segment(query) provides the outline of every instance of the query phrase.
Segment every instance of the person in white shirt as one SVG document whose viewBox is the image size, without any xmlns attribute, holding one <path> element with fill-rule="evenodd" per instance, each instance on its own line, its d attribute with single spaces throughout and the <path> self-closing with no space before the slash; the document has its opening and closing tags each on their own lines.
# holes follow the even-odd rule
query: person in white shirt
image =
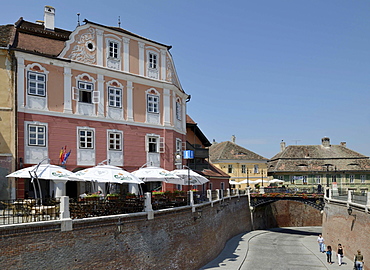
<svg viewBox="0 0 370 270">
<path fill-rule="evenodd" d="M 325 252 L 324 241 L 324 239 L 320 233 L 317 240 L 317 241 L 319 244 L 319 248 L 320 252 Z"/>
</svg>

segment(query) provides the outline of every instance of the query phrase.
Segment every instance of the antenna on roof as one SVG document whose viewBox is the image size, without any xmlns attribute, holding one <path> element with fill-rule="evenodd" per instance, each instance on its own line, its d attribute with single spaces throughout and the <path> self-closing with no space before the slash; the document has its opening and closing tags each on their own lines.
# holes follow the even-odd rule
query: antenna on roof
<svg viewBox="0 0 370 270">
<path fill-rule="evenodd" d="M 121 23 L 120 16 L 118 16 L 118 27 L 121 28 Z"/>
<path fill-rule="evenodd" d="M 297 146 L 297 142 L 302 140 L 291 140 L 294 141 Z"/>
<path fill-rule="evenodd" d="M 80 26 L 80 17 L 79 19 L 80 13 L 77 13 L 78 19 L 77 27 L 78 26 Z"/>
</svg>

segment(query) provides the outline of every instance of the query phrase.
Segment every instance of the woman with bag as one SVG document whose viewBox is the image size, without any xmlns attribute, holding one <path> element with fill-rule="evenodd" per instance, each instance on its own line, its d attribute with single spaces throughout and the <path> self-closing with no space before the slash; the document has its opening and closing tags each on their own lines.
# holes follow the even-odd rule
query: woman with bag
<svg viewBox="0 0 370 270">
<path fill-rule="evenodd" d="M 362 255 L 360 250 L 357 250 L 357 255 L 355 255 L 355 266 L 356 268 L 354 269 L 361 270 L 363 269 L 363 255 Z"/>
<path fill-rule="evenodd" d="M 338 244 L 337 257 L 338 255 L 338 263 L 340 267 L 342 263 L 343 254 L 344 256 L 343 248 L 341 244 Z"/>
</svg>

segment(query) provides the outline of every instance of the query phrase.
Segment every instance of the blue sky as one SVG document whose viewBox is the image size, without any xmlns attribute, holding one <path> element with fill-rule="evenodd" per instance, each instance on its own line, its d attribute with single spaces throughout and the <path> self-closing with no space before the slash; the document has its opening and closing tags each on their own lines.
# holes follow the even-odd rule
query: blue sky
<svg viewBox="0 0 370 270">
<path fill-rule="evenodd" d="M 0 24 L 12 24 L 21 17 L 29 21 L 43 20 L 43 7 L 47 4 L 56 8 L 56 27 L 73 31 L 77 24 L 77 12 L 82 20 L 86 19 L 105 25 L 118 26 L 118 17 L 121 17 L 121 27 L 147 38 L 173 46 L 171 50 L 182 86 L 192 97 L 188 105 L 188 112 L 211 142 L 214 138 L 218 142 L 229 140 L 232 135 L 236 135 L 236 143 L 269 159 L 279 152 L 281 139 L 289 145 L 296 144 L 308 145 L 321 143 L 321 137 L 329 136 L 333 145 L 345 140 L 348 147 L 370 157 L 369 93 L 370 81 L 370 1 L 364 0 L 347 1 L 339 0 L 258 0 L 253 1 L 237 0 L 232 1 L 216 0 L 143 0 L 79 1 L 61 0 L 39 1 L 20 0 L 2 3 Z"/>
</svg>

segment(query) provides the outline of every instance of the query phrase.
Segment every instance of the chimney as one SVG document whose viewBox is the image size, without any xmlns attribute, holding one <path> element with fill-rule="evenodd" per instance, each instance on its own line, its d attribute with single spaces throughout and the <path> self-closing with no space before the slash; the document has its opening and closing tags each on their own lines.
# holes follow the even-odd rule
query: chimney
<svg viewBox="0 0 370 270">
<path fill-rule="evenodd" d="M 282 140 L 282 142 L 280 144 L 280 152 L 283 152 L 284 151 L 286 147 L 286 143 Z"/>
<path fill-rule="evenodd" d="M 50 30 L 54 31 L 54 27 L 55 13 L 55 8 L 54 8 L 50 6 L 45 6 L 44 9 L 44 29 L 46 30 Z"/>
<path fill-rule="evenodd" d="M 344 147 L 346 147 L 346 142 L 341 142 L 340 145 Z"/>
<path fill-rule="evenodd" d="M 326 147 L 330 147 L 330 138 L 326 137 L 325 137 L 323 138 L 322 139 L 322 146 Z"/>
<path fill-rule="evenodd" d="M 232 135 L 231 138 L 231 142 L 235 143 L 236 142 L 236 138 L 235 135 Z"/>
</svg>

